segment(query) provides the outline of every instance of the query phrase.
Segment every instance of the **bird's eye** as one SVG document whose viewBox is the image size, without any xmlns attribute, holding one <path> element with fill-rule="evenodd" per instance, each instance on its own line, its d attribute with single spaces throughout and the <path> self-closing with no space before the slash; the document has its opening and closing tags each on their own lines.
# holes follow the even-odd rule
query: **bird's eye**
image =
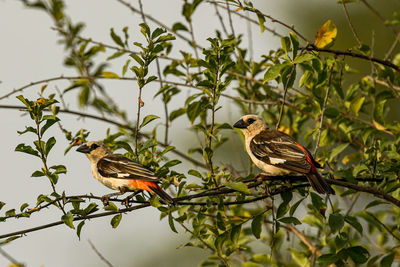
<svg viewBox="0 0 400 267">
<path fill-rule="evenodd" d="M 94 150 L 100 146 L 96 144 L 92 144 L 90 147 L 91 150 Z"/>
<path fill-rule="evenodd" d="M 252 124 L 255 120 L 256 119 L 249 118 L 247 121 L 248 126 L 249 125 Z"/>
</svg>

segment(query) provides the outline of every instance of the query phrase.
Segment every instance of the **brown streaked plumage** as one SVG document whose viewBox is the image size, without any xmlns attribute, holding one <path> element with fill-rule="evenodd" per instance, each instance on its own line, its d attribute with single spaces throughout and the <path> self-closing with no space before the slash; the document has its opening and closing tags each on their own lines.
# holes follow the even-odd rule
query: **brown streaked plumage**
<svg viewBox="0 0 400 267">
<path fill-rule="evenodd" d="M 262 118 L 256 115 L 244 115 L 239 121 L 234 124 L 234 127 L 241 129 L 245 137 L 246 149 L 253 162 L 262 170 L 271 176 L 277 176 L 286 175 L 293 172 L 303 174 L 307 177 L 311 185 L 317 193 L 335 194 L 334 190 L 327 183 L 319 174 L 317 168 L 321 167 L 313 158 L 309 151 L 288 135 L 277 130 L 268 129 L 266 124 Z"/>
<path fill-rule="evenodd" d="M 96 179 L 103 184 L 108 187 L 115 190 L 120 190 L 121 192 L 143 190 L 157 194 L 160 198 L 163 201 L 167 204 L 173 204 L 174 200 L 166 193 L 162 190 L 158 184 L 161 181 L 152 172 L 140 164 L 123 156 L 115 155 L 101 142 L 87 142 L 78 148 L 77 151 L 85 154 L 91 162 L 91 170 L 94 177 Z"/>
</svg>

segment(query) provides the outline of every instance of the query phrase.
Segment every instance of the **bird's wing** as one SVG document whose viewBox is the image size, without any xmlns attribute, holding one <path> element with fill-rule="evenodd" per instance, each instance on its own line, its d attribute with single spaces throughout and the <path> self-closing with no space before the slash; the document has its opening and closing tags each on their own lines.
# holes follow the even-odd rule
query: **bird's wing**
<svg viewBox="0 0 400 267">
<path fill-rule="evenodd" d="M 116 155 L 107 155 L 99 160 L 97 164 L 97 168 L 99 173 L 104 177 L 109 178 L 132 179 L 157 182 L 160 180 L 154 176 L 154 173 L 134 161 L 122 156 Z"/>
<path fill-rule="evenodd" d="M 309 173 L 312 167 L 316 167 L 312 158 L 308 151 L 289 136 L 276 130 L 267 129 L 264 130 L 253 138 L 250 143 L 250 149 L 256 158 L 268 164 L 279 168 L 301 173 Z"/>
</svg>

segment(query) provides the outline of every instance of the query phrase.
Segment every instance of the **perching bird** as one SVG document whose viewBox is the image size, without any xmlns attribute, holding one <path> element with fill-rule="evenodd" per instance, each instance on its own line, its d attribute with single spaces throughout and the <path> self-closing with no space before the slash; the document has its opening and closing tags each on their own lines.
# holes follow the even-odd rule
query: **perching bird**
<svg viewBox="0 0 400 267">
<path fill-rule="evenodd" d="M 94 177 L 96 179 L 111 189 L 118 190 L 122 193 L 129 191 L 134 191 L 143 190 L 157 194 L 162 201 L 166 204 L 173 204 L 174 200 L 166 193 L 162 190 L 158 184 L 160 181 L 152 172 L 140 164 L 123 156 L 115 155 L 101 142 L 87 142 L 79 147 L 77 151 L 86 154 L 91 163 L 91 170 Z"/>
<path fill-rule="evenodd" d="M 283 176 L 292 173 L 297 173 L 304 174 L 315 191 L 319 193 L 335 194 L 335 192 L 331 187 L 319 174 L 317 168 L 322 168 L 313 158 L 310 152 L 288 135 L 277 130 L 268 129 L 267 125 L 261 117 L 256 115 L 245 115 L 232 126 L 241 129 L 245 136 L 246 150 L 254 164 L 259 168 L 271 176 Z"/>
</svg>

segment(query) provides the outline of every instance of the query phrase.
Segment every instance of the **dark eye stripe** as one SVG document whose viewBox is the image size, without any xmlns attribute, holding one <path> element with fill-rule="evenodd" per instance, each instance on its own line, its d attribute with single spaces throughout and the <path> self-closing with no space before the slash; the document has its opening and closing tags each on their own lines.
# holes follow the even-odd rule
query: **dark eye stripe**
<svg viewBox="0 0 400 267">
<path fill-rule="evenodd" d="M 250 117 L 247 121 L 247 123 L 248 125 L 252 124 L 255 120 L 251 118 Z"/>
<path fill-rule="evenodd" d="M 91 150 L 94 150 L 100 146 L 96 144 L 92 144 L 90 147 Z"/>
</svg>

